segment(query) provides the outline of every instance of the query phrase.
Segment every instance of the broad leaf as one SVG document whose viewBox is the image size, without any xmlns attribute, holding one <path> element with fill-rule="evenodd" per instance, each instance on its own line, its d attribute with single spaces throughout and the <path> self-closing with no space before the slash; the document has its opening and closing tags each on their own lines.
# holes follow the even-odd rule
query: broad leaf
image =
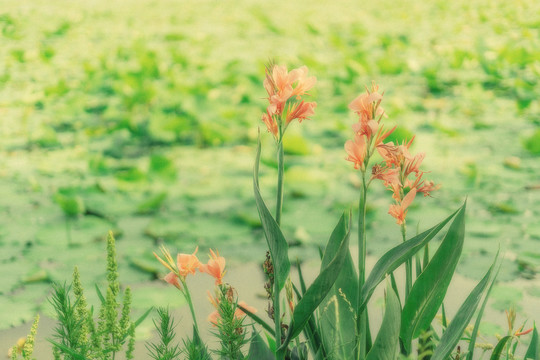
<svg viewBox="0 0 540 360">
<path fill-rule="evenodd" d="M 329 241 L 339 241 L 339 246 L 335 255 L 325 268 L 319 274 L 294 309 L 293 318 L 289 326 L 288 336 L 280 348 L 285 348 L 290 341 L 299 335 L 306 323 L 328 293 L 334 284 L 342 268 L 348 253 L 349 235 L 349 227 L 345 219 L 345 214 L 343 214 L 336 227 L 340 236 L 331 237 Z M 348 217 L 350 222 L 350 213 Z"/>
<path fill-rule="evenodd" d="M 483 294 L 487 287 L 493 285 L 495 278 L 491 279 L 491 276 L 496 262 L 498 258 L 498 253 L 493 263 L 483 278 L 471 292 L 459 309 L 442 336 L 440 341 L 435 350 L 431 360 L 445 360 L 453 350 L 461 338 L 462 334 L 472 318 L 479 304 Z M 482 317 L 482 313 L 479 313 L 478 317 Z"/>
<path fill-rule="evenodd" d="M 258 175 L 261 149 L 260 136 L 257 147 L 253 181 L 255 198 L 259 214 L 269 249 L 271 254 L 274 270 L 275 281 L 276 281 L 280 291 L 283 287 L 290 272 L 290 264 L 288 256 L 288 244 L 283 235 L 279 226 L 265 204 L 260 193 L 258 181 Z"/>
<path fill-rule="evenodd" d="M 358 278 L 349 249 L 344 264 L 338 276 L 334 285 L 322 303 L 320 314 L 320 325 L 321 333 L 325 348 L 334 353 L 341 354 L 343 358 L 351 358 L 354 354 L 355 341 L 356 337 L 355 332 L 349 330 L 355 328 L 356 324 L 355 317 L 355 312 L 358 295 Z M 343 223 L 341 228 L 337 226 L 331 236 L 332 240 L 330 240 L 322 258 L 321 270 L 328 264 L 335 255 L 338 249 L 339 239 L 345 229 L 345 224 Z"/>
<path fill-rule="evenodd" d="M 372 347 L 367 356 L 366 360 L 394 360 L 396 356 L 399 339 L 399 334 L 401 318 L 401 309 L 398 298 L 390 284 L 388 283 L 386 293 L 386 306 L 382 324 L 378 334 Z"/>
<path fill-rule="evenodd" d="M 252 334 L 253 333 L 250 345 L 248 356 L 249 359 L 266 360 L 274 360 L 274 355 L 257 331 L 253 328 Z"/>
<path fill-rule="evenodd" d="M 398 245 L 387 252 L 379 259 L 373 268 L 362 289 L 359 307 L 360 312 L 362 312 L 377 286 L 387 275 L 391 273 L 402 264 L 409 259 L 440 232 L 444 227 L 456 214 L 459 210 L 458 210 L 441 222 L 430 229 Z"/>
<path fill-rule="evenodd" d="M 441 306 L 458 262 L 463 247 L 465 226 L 465 203 L 459 210 L 443 240 L 437 251 L 420 276 L 416 280 L 404 305 L 401 321 L 401 329 L 400 336 L 407 351 L 410 351 L 410 344 L 412 339 L 418 337 L 422 331 L 429 327 L 438 310 Z"/>
</svg>

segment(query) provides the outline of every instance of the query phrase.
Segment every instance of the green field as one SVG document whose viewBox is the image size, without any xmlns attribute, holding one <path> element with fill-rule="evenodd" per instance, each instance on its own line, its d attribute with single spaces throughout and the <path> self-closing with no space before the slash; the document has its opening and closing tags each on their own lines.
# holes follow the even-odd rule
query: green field
<svg viewBox="0 0 540 360">
<path fill-rule="evenodd" d="M 313 120 L 292 125 L 287 136 L 286 194 L 283 228 L 300 259 L 316 258 L 342 210 L 357 207 L 358 179 L 342 148 L 356 119 L 346 105 L 375 80 L 385 92 L 384 106 L 390 124 L 396 124 L 395 141 L 416 136 L 413 152 L 425 151 L 427 176 L 443 186 L 432 198 L 419 199 L 409 213 L 411 232 L 431 226 L 468 198 L 467 238 L 458 273 L 475 280 L 482 276 L 500 246 L 506 253 L 500 277 L 504 282 L 494 294 L 493 307 L 502 311 L 513 302 L 519 310 L 524 297 L 540 298 L 540 10 L 540 1 L 388 1 L 356 3 L 346 0 L 329 2 L 211 1 L 12 1 L 0 0 L 0 274 L 0 305 L 0 329 L 30 320 L 37 309 L 50 312 L 46 298 L 52 281 L 67 281 L 75 264 L 80 265 L 84 283 L 103 282 L 105 237 L 109 228 L 116 234 L 123 283 L 152 287 L 150 283 L 161 269 L 152 254 L 163 241 L 177 251 L 217 248 L 232 264 L 264 259 L 265 245 L 252 193 L 252 171 L 258 126 L 262 126 L 263 156 L 261 187 L 267 199 L 273 194 L 276 166 L 273 142 L 260 119 L 266 105 L 263 81 L 265 64 L 270 58 L 293 69 L 306 64 L 319 81 L 310 94 L 318 104 Z M 370 254 L 379 255 L 400 241 L 399 228 L 387 214 L 390 194 L 375 185 L 370 212 Z M 170 298 L 157 294 L 154 299 L 135 300 L 134 308 L 143 309 L 150 303 L 166 305 Z M 523 289 L 504 291 L 518 278 L 531 279 Z"/>
</svg>

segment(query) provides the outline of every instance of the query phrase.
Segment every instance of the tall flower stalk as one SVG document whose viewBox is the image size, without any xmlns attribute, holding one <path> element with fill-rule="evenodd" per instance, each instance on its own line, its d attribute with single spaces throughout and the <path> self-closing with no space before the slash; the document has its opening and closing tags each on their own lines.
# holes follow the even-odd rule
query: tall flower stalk
<svg viewBox="0 0 540 360">
<path fill-rule="evenodd" d="M 316 78 L 307 76 L 308 70 L 305 66 L 290 71 L 284 66 L 271 63 L 266 66 L 265 79 L 263 84 L 268 95 L 269 104 L 262 118 L 268 130 L 275 137 L 277 148 L 277 161 L 278 165 L 276 211 L 275 221 L 281 227 L 281 222 L 283 203 L 284 173 L 284 156 L 283 139 L 287 128 L 292 121 L 297 119 L 300 123 L 314 114 L 316 102 L 305 102 L 301 97 L 316 84 Z M 281 345 L 281 317 L 279 284 L 275 282 L 273 296 L 274 320 L 277 345 Z M 284 351 L 278 351 L 277 359 L 284 358 Z"/>
<path fill-rule="evenodd" d="M 380 105 L 384 95 L 378 92 L 378 86 L 372 83 L 372 87 L 352 101 L 349 106 L 359 117 L 359 121 L 352 126 L 356 138 L 346 142 L 345 149 L 348 155 L 346 160 L 353 162 L 355 169 L 360 170 L 362 183 L 360 190 L 358 224 L 358 298 L 360 299 L 365 279 L 366 256 L 367 248 L 365 219 L 366 215 L 367 192 L 370 184 L 375 179 L 381 180 L 386 187 L 393 192 L 393 199 L 397 202 L 390 206 L 389 214 L 395 218 L 397 223 L 401 228 L 402 242 L 407 239 L 405 218 L 409 207 L 418 192 L 422 192 L 426 197 L 432 191 L 438 188 L 433 182 L 422 180 L 423 173 L 419 167 L 425 155 L 421 153 L 413 157 L 408 151 L 414 138 L 408 142 L 396 145 L 392 142 L 384 143 L 385 139 L 394 131 L 396 127 L 386 131 L 380 121 L 385 115 L 384 109 Z M 369 340 L 368 317 L 365 309 L 357 315 L 357 335 L 356 358 L 361 359 L 365 357 Z M 409 296 L 412 285 L 412 262 L 409 258 L 405 265 L 406 272 L 405 299 Z M 371 159 L 376 151 L 382 156 L 384 162 L 373 166 L 368 180 L 367 170 Z M 409 179 L 410 174 L 414 174 L 415 179 Z"/>
<path fill-rule="evenodd" d="M 395 128 L 385 132 L 384 126 L 380 124 L 385 110 L 380 106 L 383 95 L 378 92 L 378 86 L 373 84 L 371 89 L 366 89 L 366 93 L 360 95 L 349 104 L 349 108 L 354 111 L 359 117 L 359 121 L 351 127 L 355 135 L 354 140 L 347 141 L 345 145 L 345 149 L 348 155 L 346 160 L 353 162 L 355 169 L 360 170 L 362 183 L 360 188 L 358 222 L 358 297 L 360 300 L 361 290 L 365 281 L 366 255 L 367 251 L 366 232 L 366 215 L 367 193 L 371 180 L 367 178 L 367 169 L 371 158 L 374 153 L 376 147 L 381 144 L 393 131 Z M 359 360 L 364 357 L 366 353 L 368 317 L 366 311 L 362 311 L 357 317 L 357 341 L 356 356 Z"/>
</svg>

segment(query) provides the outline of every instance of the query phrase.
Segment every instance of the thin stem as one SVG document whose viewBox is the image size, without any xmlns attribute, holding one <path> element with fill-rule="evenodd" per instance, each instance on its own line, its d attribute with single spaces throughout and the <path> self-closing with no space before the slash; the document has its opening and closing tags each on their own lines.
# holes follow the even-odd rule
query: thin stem
<svg viewBox="0 0 540 360">
<path fill-rule="evenodd" d="M 188 303 L 192 317 L 194 325 L 195 328 L 198 335 L 200 336 L 200 334 L 197 321 L 195 314 L 193 305 L 189 290 L 185 281 L 182 277 L 181 279 L 181 283 L 182 281 L 183 288 L 182 292 L 185 298 Z"/>
<path fill-rule="evenodd" d="M 276 221 L 278 225 L 281 225 L 281 219 L 283 199 L 284 173 L 284 152 L 282 138 L 278 143 L 278 174 L 277 191 L 276 214 Z"/>
<path fill-rule="evenodd" d="M 405 299 L 406 301 L 408 297 L 412 286 L 412 261 L 413 260 L 409 259 L 406 262 L 406 274 L 405 295 Z M 406 240 L 406 224 L 404 221 L 401 227 L 401 229 L 402 239 L 404 243 Z"/>
<path fill-rule="evenodd" d="M 277 144 L 278 148 L 278 170 L 277 191 L 276 214 L 276 222 L 280 227 L 281 223 L 281 219 L 283 199 L 284 175 L 284 160 L 283 137 L 283 127 L 279 125 L 279 130 L 280 136 Z M 280 290 L 278 281 L 274 281 L 274 297 L 273 301 L 274 311 L 275 335 L 276 345 L 276 349 L 281 348 L 281 321 L 280 298 Z M 285 350 L 277 351 L 276 352 L 276 360 L 283 360 L 285 355 Z"/>
<path fill-rule="evenodd" d="M 358 283 L 358 303 L 360 302 L 361 296 L 361 291 L 365 281 L 366 244 L 366 226 L 365 222 L 366 216 L 366 206 L 367 190 L 366 175 L 365 171 L 362 171 L 362 184 L 359 204 L 358 227 L 358 276 L 359 274 Z M 365 357 L 366 349 L 367 313 L 366 308 L 362 313 L 357 314 L 357 359 L 362 359 Z"/>
<path fill-rule="evenodd" d="M 281 326 L 280 305 L 279 286 L 278 281 L 274 281 L 274 297 L 273 301 L 274 311 L 275 333 L 276 349 L 280 348 L 282 343 L 281 340 Z M 276 353 L 276 360 L 280 360 L 284 359 L 284 351 L 279 351 L 279 349 Z"/>
</svg>

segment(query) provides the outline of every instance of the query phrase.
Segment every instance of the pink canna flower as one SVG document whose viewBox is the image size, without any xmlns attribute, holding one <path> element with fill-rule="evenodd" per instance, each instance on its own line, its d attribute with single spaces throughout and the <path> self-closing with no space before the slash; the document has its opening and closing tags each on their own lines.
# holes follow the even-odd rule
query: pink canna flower
<svg viewBox="0 0 540 360">
<path fill-rule="evenodd" d="M 391 129 L 385 132 L 384 130 L 384 126 L 381 126 L 378 131 L 377 134 L 375 141 L 375 146 L 376 146 L 382 143 L 389 135 L 393 133 L 393 131 L 398 127 L 396 126 L 395 126 Z"/>
<path fill-rule="evenodd" d="M 195 274 L 196 270 L 202 265 L 195 254 L 198 252 L 198 246 L 193 254 L 177 254 L 177 263 L 179 276 L 186 278 L 185 277 L 189 274 Z"/>
<path fill-rule="evenodd" d="M 262 115 L 262 120 L 267 127 L 268 131 L 272 133 L 276 139 L 283 134 L 286 128 L 291 121 L 297 119 L 300 123 L 314 114 L 314 110 L 316 106 L 316 102 L 306 102 L 302 101 L 301 96 L 305 95 L 316 83 L 316 79 L 314 76 L 308 77 L 308 68 L 305 66 L 288 72 L 287 68 L 282 65 L 271 65 L 266 68 L 264 84 L 265 89 L 268 95 L 269 104 L 267 108 L 266 113 Z"/>
<path fill-rule="evenodd" d="M 217 251 L 215 253 L 210 249 L 211 257 L 207 264 L 202 264 L 199 269 L 201 272 L 206 273 L 210 275 L 215 278 L 215 285 L 221 285 L 223 277 L 225 274 L 225 258 L 221 257 Z"/>
<path fill-rule="evenodd" d="M 349 156 L 345 159 L 354 163 L 354 168 L 359 169 L 364 167 L 364 161 L 366 154 L 367 150 L 367 146 L 366 142 L 365 137 L 359 135 L 355 135 L 355 141 L 349 140 L 345 143 L 345 149 L 348 155 Z"/>
<path fill-rule="evenodd" d="M 297 119 L 301 123 L 303 119 L 307 119 L 314 114 L 314 110 L 317 104 L 314 102 L 306 102 L 302 101 L 301 103 L 297 103 L 289 107 L 286 118 L 286 124 L 290 123 L 292 120 Z"/>
<path fill-rule="evenodd" d="M 382 95 L 376 92 L 376 91 L 371 93 L 368 91 L 365 93 L 360 95 L 356 98 L 349 104 L 349 108 L 357 113 L 360 117 L 361 121 L 366 121 L 371 120 L 378 116 L 382 115 L 384 111 L 379 105 L 382 99 Z"/>
<path fill-rule="evenodd" d="M 167 274 L 163 279 L 164 280 L 168 283 L 172 285 L 173 285 L 180 290 L 181 290 L 181 287 L 178 275 L 177 275 L 173 272 L 171 272 Z"/>
<path fill-rule="evenodd" d="M 378 165 L 373 166 L 372 171 L 372 175 L 371 179 L 377 179 L 382 180 L 385 187 L 389 187 L 394 184 L 400 186 L 401 186 L 400 179 L 400 168 L 393 168 L 383 167 L 377 164 Z"/>
<path fill-rule="evenodd" d="M 379 123 L 374 120 L 370 120 L 365 122 L 360 122 L 352 125 L 352 128 L 355 134 L 364 135 L 368 138 L 366 139 L 371 139 L 372 135 L 377 132 L 379 127 Z"/>
<path fill-rule="evenodd" d="M 262 115 L 262 120 L 265 124 L 267 127 L 268 131 L 272 133 L 273 135 L 277 137 L 278 131 L 278 127 L 277 123 L 271 114 L 269 110 L 267 110 L 267 112 Z"/>
<path fill-rule="evenodd" d="M 424 194 L 424 197 L 428 196 L 432 196 L 429 194 L 433 191 L 437 190 L 441 187 L 439 184 L 435 185 L 435 183 L 433 181 L 425 180 L 420 188 L 418 188 L 418 192 L 420 192 Z"/>
<path fill-rule="evenodd" d="M 315 85 L 316 81 L 316 77 L 313 76 L 309 77 L 307 76 L 308 70 L 307 66 L 303 66 L 299 68 L 291 71 L 292 76 L 296 85 L 293 90 L 292 96 L 296 96 L 298 100 L 299 97 L 305 94 Z"/>
<path fill-rule="evenodd" d="M 410 205 L 414 199 L 416 195 L 416 189 L 412 188 L 405 196 L 402 201 L 390 206 L 389 214 L 396 219 L 396 222 L 399 226 L 405 222 L 405 218 L 408 211 L 407 209 Z"/>
</svg>

